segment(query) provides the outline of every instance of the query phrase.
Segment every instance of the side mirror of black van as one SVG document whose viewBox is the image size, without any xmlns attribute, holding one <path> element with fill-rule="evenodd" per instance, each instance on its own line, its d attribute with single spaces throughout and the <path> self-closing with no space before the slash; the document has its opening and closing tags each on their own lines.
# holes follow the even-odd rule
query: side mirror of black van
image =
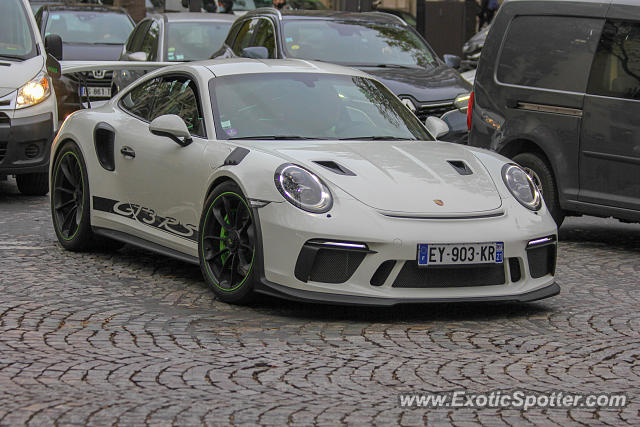
<svg viewBox="0 0 640 427">
<path fill-rule="evenodd" d="M 45 49 L 46 53 L 54 57 L 58 60 L 62 60 L 63 54 L 63 45 L 62 40 L 60 36 L 56 34 L 50 34 L 45 37 Z"/>
<path fill-rule="evenodd" d="M 452 68 L 457 69 L 460 67 L 461 63 L 461 59 L 458 55 L 444 54 L 443 57 L 444 61 L 448 66 Z"/>
</svg>

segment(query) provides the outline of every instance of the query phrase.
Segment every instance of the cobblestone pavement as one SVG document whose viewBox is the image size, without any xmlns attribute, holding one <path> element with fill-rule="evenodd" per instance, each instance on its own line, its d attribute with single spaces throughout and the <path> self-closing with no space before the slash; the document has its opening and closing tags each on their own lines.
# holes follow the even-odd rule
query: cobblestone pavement
<svg viewBox="0 0 640 427">
<path fill-rule="evenodd" d="M 561 296 L 531 304 L 451 304 L 399 307 L 389 309 L 334 307 L 267 300 L 250 307 L 235 307 L 213 300 L 196 267 L 128 247 L 112 253 L 75 254 L 63 251 L 56 241 L 50 223 L 48 199 L 19 196 L 13 180 L 0 183 L 0 425 L 123 425 L 330 424 L 518 424 L 637 424 L 640 420 L 640 292 L 640 226 L 599 219 L 569 219 L 562 228 L 557 279 L 562 287 Z M 398 403 L 398 392 L 461 390 L 476 392 L 519 389 L 537 392 L 627 392 L 631 402 L 623 409 L 534 409 L 524 412 L 513 409 L 401 409 Z"/>
</svg>

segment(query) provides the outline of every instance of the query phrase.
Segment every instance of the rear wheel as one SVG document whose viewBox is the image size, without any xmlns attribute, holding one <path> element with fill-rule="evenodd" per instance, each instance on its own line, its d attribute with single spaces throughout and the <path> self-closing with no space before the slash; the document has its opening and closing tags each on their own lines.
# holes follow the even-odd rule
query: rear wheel
<svg viewBox="0 0 640 427">
<path fill-rule="evenodd" d="M 238 186 L 232 182 L 225 182 L 214 190 L 205 203 L 200 225 L 199 250 L 200 265 L 206 281 L 218 298 L 225 302 L 239 304 L 247 303 L 252 299 L 255 279 L 255 270 L 254 266 L 256 242 L 256 234 L 253 217 L 249 205 Z"/>
<path fill-rule="evenodd" d="M 39 196 L 46 195 L 49 191 L 48 173 L 44 172 L 42 173 L 38 173 L 20 174 L 16 176 L 16 180 L 19 191 L 24 195 Z"/>
<path fill-rule="evenodd" d="M 531 178 L 538 188 L 541 193 L 550 212 L 558 227 L 560 227 L 565 217 L 565 213 L 560 206 L 557 186 L 551 169 L 546 162 L 539 155 L 531 153 L 523 153 L 514 156 L 513 160 L 521 166 Z"/>
</svg>

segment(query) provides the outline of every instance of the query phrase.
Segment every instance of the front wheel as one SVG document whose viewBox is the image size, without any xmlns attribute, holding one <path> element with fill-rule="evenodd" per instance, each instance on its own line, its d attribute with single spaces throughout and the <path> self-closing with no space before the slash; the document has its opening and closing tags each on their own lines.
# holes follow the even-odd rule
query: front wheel
<svg viewBox="0 0 640 427">
<path fill-rule="evenodd" d="M 540 191 L 549 210 L 558 227 L 560 227 L 565 217 L 565 213 L 560 206 L 557 186 L 551 169 L 541 157 L 532 153 L 523 153 L 514 156 L 513 160 L 520 165 L 531 178 Z"/>
<path fill-rule="evenodd" d="M 243 304 L 251 301 L 256 278 L 255 263 L 255 256 L 257 236 L 253 216 L 249 205 L 238 186 L 232 182 L 225 182 L 214 189 L 206 201 L 200 223 L 199 248 L 199 256 L 201 269 L 207 283 L 221 301 L 237 304 Z"/>
<path fill-rule="evenodd" d="M 55 232 L 60 243 L 65 249 L 73 251 L 87 250 L 94 239 L 90 224 L 90 209 L 88 180 L 85 163 L 82 154 L 76 145 L 68 141 L 60 150 L 56 156 L 51 179 L 52 184 L 51 195 L 51 209 Z"/>
</svg>

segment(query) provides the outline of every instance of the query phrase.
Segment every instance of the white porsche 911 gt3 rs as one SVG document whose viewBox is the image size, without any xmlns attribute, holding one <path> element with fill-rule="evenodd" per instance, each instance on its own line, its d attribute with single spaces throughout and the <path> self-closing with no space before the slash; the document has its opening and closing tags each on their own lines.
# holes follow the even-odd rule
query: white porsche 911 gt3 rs
<svg viewBox="0 0 640 427">
<path fill-rule="evenodd" d="M 560 289 L 554 281 L 557 229 L 534 184 L 522 169 L 494 153 L 436 141 L 443 122 L 429 118 L 426 127 L 383 85 L 362 72 L 332 65 L 302 61 L 265 61 L 234 59 L 185 64 L 162 68 L 144 76 L 102 107 L 76 112 L 66 120 L 53 143 L 51 167 L 51 208 L 56 233 L 63 248 L 82 251 L 105 239 L 129 243 L 200 265 L 206 281 L 220 300 L 241 304 L 257 292 L 298 300 L 313 300 L 333 303 L 387 305 L 409 302 L 512 300 L 530 301 L 556 295 Z"/>
</svg>

